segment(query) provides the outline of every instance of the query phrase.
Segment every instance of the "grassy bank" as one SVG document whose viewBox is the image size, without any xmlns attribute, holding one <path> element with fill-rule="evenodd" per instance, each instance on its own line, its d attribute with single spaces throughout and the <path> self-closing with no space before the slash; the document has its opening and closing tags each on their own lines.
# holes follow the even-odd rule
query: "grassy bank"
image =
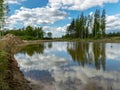
<svg viewBox="0 0 120 90">
<path fill-rule="evenodd" d="M 90 42 L 102 42 L 111 43 L 115 43 L 113 42 L 118 43 L 116 42 L 120 43 L 120 37 L 106 37 L 104 38 L 97 38 L 99 39 L 95 38 L 97 39 L 93 38 L 88 38 L 84 39 L 76 38 L 68 38 L 54 39 L 51 40 L 55 41 L 76 41 L 81 42 L 79 41 Z"/>
<path fill-rule="evenodd" d="M 90 38 L 86 39 L 74 38 L 57 38 L 46 40 L 47 39 L 41 40 L 42 39 L 38 40 L 22 40 L 25 42 L 23 44 L 19 44 L 18 46 L 22 46 L 32 44 L 38 44 L 46 42 L 95 42 L 108 43 L 120 43 L 120 37 L 111 37 L 109 38 L 104 38 L 98 39 Z"/>
<path fill-rule="evenodd" d="M 9 61 L 8 63 L 7 53 L 4 51 L 0 50 L 0 90 L 10 90 L 10 88 L 6 80 L 6 73 L 8 70 L 8 65 Z"/>
</svg>

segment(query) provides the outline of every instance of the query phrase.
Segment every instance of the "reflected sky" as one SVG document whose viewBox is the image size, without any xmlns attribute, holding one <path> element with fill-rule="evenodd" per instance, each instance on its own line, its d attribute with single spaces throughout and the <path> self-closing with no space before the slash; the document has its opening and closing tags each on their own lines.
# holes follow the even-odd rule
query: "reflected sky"
<svg viewBox="0 0 120 90">
<path fill-rule="evenodd" d="M 19 66 L 21 70 L 24 74 L 26 78 L 32 82 L 32 83 L 41 87 L 42 87 L 42 90 L 70 90 L 88 90 L 89 87 L 89 90 L 119 90 L 120 88 L 119 86 L 120 84 L 120 44 L 118 43 L 93 43 L 73 42 L 47 42 L 41 45 L 30 45 L 25 47 L 18 53 L 14 55 L 14 56 L 18 62 Z M 35 89 L 39 90 L 39 88 Z"/>
</svg>

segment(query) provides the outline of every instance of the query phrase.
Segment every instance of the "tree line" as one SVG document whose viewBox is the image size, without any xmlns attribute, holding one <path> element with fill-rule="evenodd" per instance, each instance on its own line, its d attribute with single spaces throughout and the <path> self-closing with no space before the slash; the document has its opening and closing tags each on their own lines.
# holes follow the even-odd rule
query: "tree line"
<svg viewBox="0 0 120 90">
<path fill-rule="evenodd" d="M 69 26 L 68 26 L 66 31 L 67 31 L 65 36 L 64 37 L 79 38 L 83 39 L 86 38 L 98 38 L 105 37 L 106 33 L 105 35 L 106 25 L 106 13 L 105 8 L 102 12 L 102 14 L 101 14 L 99 9 L 97 9 L 94 14 L 93 14 L 86 16 L 85 16 L 83 12 L 75 19 L 72 20 Z"/>
<path fill-rule="evenodd" d="M 45 33 L 42 29 L 42 27 L 35 27 L 33 28 L 32 26 L 28 26 L 25 28 L 18 29 L 12 30 L 8 30 L 4 31 L 4 35 L 8 34 L 9 33 L 13 34 L 17 36 L 20 36 L 22 39 L 29 40 L 44 39 L 51 39 L 52 37 L 52 33 L 51 32 Z"/>
<path fill-rule="evenodd" d="M 106 37 L 115 37 L 120 36 L 120 32 L 111 32 L 107 34 L 106 33 Z"/>
</svg>

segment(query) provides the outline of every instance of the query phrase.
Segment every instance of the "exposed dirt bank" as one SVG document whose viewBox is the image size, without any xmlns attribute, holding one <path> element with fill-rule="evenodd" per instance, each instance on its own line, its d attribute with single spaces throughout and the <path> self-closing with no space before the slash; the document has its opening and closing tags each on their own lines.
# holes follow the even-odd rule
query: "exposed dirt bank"
<svg viewBox="0 0 120 90">
<path fill-rule="evenodd" d="M 30 85 L 29 87 L 28 82 L 24 77 L 24 76 L 20 70 L 18 66 L 18 64 L 13 55 L 12 54 L 8 54 L 8 62 L 9 60 L 8 65 L 8 70 L 6 72 L 5 79 L 7 83 L 8 83 L 10 88 L 12 89 L 10 90 L 31 90 Z"/>
<path fill-rule="evenodd" d="M 4 81 L 2 82 L 6 82 L 4 83 L 7 84 L 8 88 L 6 89 L 4 87 L 6 86 L 2 87 L 1 85 L 2 90 L 8 90 L 8 89 L 11 90 L 32 90 L 30 86 L 29 87 L 29 83 L 24 77 L 24 76 L 20 70 L 18 66 L 18 64 L 14 57 L 15 49 L 14 47 L 17 45 L 22 44 L 23 42 L 22 40 L 15 36 L 11 34 L 7 34 L 9 35 L 4 36 L 2 41 L 0 41 L 0 51 L 3 51 L 7 53 L 4 57 L 6 57 L 6 59 L 5 59 L 7 63 L 7 65 L 3 72 L 6 72 L 3 74 L 5 74 L 3 78 L 0 79 Z"/>
</svg>

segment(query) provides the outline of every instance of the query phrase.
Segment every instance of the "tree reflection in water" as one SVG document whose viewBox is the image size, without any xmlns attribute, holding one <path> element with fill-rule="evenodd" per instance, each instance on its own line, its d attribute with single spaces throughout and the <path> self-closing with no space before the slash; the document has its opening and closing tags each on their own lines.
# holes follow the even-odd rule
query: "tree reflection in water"
<svg viewBox="0 0 120 90">
<path fill-rule="evenodd" d="M 28 45 L 22 48 L 21 51 L 22 53 L 26 53 L 30 56 L 31 56 L 35 53 L 40 53 L 38 54 L 43 53 L 44 49 L 44 44 L 37 44 L 35 45 Z"/>
<path fill-rule="evenodd" d="M 105 43 L 93 43 L 79 42 L 69 42 L 67 48 L 68 53 L 69 53 L 74 61 L 78 63 L 84 67 L 85 65 L 89 65 L 96 66 L 94 67 L 98 70 L 101 69 L 105 70 L 105 62 L 106 58 L 105 51 Z"/>
<path fill-rule="evenodd" d="M 36 53 L 43 54 L 45 48 L 52 48 L 52 42 L 49 42 L 44 45 L 44 43 L 38 44 L 28 45 L 24 47 L 21 49 L 21 53 L 26 53 L 30 56 L 34 55 Z"/>
<path fill-rule="evenodd" d="M 105 43 L 75 42 L 47 42 L 37 45 L 33 45 L 27 46 L 22 49 L 22 52 L 16 53 L 15 57 L 19 64 L 19 66 L 25 77 L 36 86 L 33 90 L 116 90 L 120 90 L 119 86 L 120 84 L 120 67 L 119 69 L 120 63 L 120 44 L 112 43 Z M 39 88 L 37 89 L 36 88 L 37 86 Z M 118 52 L 115 51 L 119 50 L 118 51 Z"/>
</svg>

